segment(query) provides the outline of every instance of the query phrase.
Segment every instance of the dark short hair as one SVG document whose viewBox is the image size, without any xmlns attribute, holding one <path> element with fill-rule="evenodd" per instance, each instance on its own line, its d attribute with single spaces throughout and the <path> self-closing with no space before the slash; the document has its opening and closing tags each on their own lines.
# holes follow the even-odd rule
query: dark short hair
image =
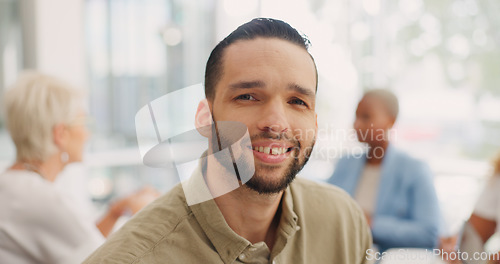
<svg viewBox="0 0 500 264">
<path fill-rule="evenodd" d="M 215 88 L 223 73 L 222 62 L 224 51 L 227 47 L 239 40 L 251 40 L 259 37 L 268 38 L 276 38 L 288 41 L 291 43 L 295 44 L 307 51 L 310 45 L 310 42 L 307 37 L 301 34 L 287 23 L 283 21 L 269 18 L 256 18 L 240 26 L 219 43 L 216 46 L 212 51 L 207 61 L 205 73 L 205 95 L 207 99 L 213 100 L 215 97 Z M 316 76 L 316 90 L 317 88 L 318 79 L 316 65 L 312 56 L 311 57 L 315 66 Z"/>
</svg>

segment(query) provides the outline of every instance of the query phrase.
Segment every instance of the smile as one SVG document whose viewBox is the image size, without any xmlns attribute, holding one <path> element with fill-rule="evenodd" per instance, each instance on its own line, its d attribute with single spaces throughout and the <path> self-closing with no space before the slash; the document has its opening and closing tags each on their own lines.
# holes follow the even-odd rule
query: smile
<svg viewBox="0 0 500 264">
<path fill-rule="evenodd" d="M 253 151 L 254 150 L 258 152 L 273 155 L 280 155 L 290 151 L 293 148 L 276 147 L 270 148 L 272 147 L 265 147 L 261 146 L 259 147 L 253 147 Z"/>
</svg>

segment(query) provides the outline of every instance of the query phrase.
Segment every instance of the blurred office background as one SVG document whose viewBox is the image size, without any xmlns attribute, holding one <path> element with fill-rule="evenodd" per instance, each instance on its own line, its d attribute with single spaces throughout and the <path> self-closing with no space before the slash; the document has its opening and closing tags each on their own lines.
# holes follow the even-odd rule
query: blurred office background
<svg viewBox="0 0 500 264">
<path fill-rule="evenodd" d="M 105 206 L 113 198 L 135 190 L 139 185 L 150 184 L 165 192 L 178 182 L 172 169 L 154 169 L 142 165 L 137 143 L 134 118 L 138 110 L 147 103 L 165 94 L 203 81 L 205 64 L 211 50 L 217 42 L 242 23 L 259 16 L 283 19 L 307 35 L 312 43 L 311 53 L 315 56 L 320 77 L 317 108 L 321 133 L 316 144 L 321 146 L 303 172 L 301 176 L 321 180 L 329 177 L 340 152 L 355 147 L 357 143 L 339 132 L 351 128 L 357 103 L 364 90 L 374 87 L 388 87 L 400 98 L 401 112 L 395 131 L 395 144 L 429 163 L 436 176 L 435 180 L 448 228 L 451 234 L 468 216 L 490 170 L 489 160 L 500 148 L 500 16 L 500 1 L 493 0 L 0 0 L 0 98 L 23 69 L 36 69 L 59 77 L 87 91 L 89 112 L 94 121 L 91 127 L 92 135 L 83 165 L 77 165 L 66 179 L 69 184 L 84 190 L 91 197 L 98 208 Z M 5 128 L 2 116 L 0 120 L 0 170 L 6 168 L 15 156 L 14 149 Z M 180 111 L 172 120 L 185 118 Z M 187 103 L 191 99 L 187 96 L 183 99 Z"/>
</svg>

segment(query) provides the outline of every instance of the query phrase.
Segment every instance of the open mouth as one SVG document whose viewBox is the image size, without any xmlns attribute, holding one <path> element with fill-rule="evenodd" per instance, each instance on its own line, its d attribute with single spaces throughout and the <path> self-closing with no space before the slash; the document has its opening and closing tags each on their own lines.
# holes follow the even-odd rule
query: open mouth
<svg viewBox="0 0 500 264">
<path fill-rule="evenodd" d="M 290 147 L 291 148 L 276 147 L 270 148 L 272 147 L 265 147 L 262 146 L 258 147 L 253 147 L 253 150 L 263 153 L 273 155 L 280 155 L 291 151 L 294 148 Z"/>
</svg>

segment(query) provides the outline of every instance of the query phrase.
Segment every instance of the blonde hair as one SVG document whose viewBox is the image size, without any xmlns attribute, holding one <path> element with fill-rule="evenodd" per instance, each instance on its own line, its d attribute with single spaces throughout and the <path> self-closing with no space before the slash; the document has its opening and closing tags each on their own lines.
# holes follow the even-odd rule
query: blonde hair
<svg viewBox="0 0 500 264">
<path fill-rule="evenodd" d="M 82 93 L 60 80 L 50 76 L 35 72 L 26 72 L 20 76 L 16 83 L 8 90 L 4 98 L 7 128 L 16 147 L 16 157 L 18 161 L 44 161 L 58 151 L 53 139 L 53 129 L 56 124 L 66 124 L 72 121 L 77 116 L 78 112 L 83 106 Z"/>
</svg>

